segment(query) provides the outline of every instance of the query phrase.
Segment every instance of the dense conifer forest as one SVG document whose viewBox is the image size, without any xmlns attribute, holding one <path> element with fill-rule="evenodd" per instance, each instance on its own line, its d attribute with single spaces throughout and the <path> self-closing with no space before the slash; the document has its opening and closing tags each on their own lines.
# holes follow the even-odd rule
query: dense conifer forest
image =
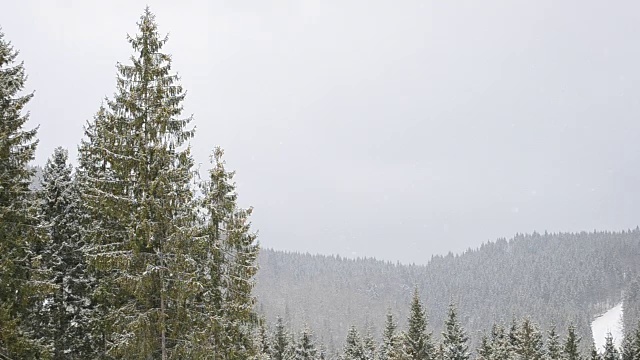
<svg viewBox="0 0 640 360">
<path fill-rule="evenodd" d="M 640 229 L 630 231 L 518 235 L 509 240 L 500 239 L 459 255 L 433 256 L 425 266 L 397 264 L 370 259 L 352 259 L 329 256 L 288 253 L 264 249 L 260 252 L 256 290 L 260 311 L 272 321 L 279 315 L 294 327 L 310 324 L 329 346 L 339 346 L 351 323 L 363 329 L 369 327 L 376 335 L 382 332 L 384 317 L 378 316 L 390 310 L 398 319 L 405 319 L 410 311 L 408 306 L 413 290 L 417 286 L 425 303 L 431 326 L 437 333 L 443 329 L 449 303 L 455 303 L 460 314 L 460 321 L 467 328 L 472 345 L 478 345 L 483 332 L 495 323 L 508 324 L 513 320 L 530 316 L 545 331 L 552 328 L 565 329 L 572 324 L 582 337 L 591 338 L 590 324 L 594 317 L 624 299 L 626 328 L 633 328 L 637 320 L 638 298 L 637 281 L 640 268 Z M 591 343 L 584 342 L 585 350 Z"/>
<path fill-rule="evenodd" d="M 64 148 L 56 148 L 42 169 L 31 167 L 38 141 L 38 128 L 28 128 L 29 113 L 24 109 L 34 96 L 18 51 L 0 29 L 0 359 L 263 359 L 284 360 L 323 359 L 360 360 L 573 359 L 640 360 L 639 287 L 640 231 L 518 235 L 510 240 L 500 239 L 459 255 L 435 256 L 424 266 L 406 266 L 373 260 L 290 254 L 264 249 L 260 254 L 256 233 L 250 224 L 252 209 L 239 207 L 233 172 L 227 170 L 223 150 L 213 146 L 208 171 L 198 173 L 189 146 L 197 120 L 182 113 L 186 92 L 172 66 L 172 56 L 163 50 L 169 38 L 159 31 L 154 15 L 147 7 L 137 23 L 137 33 L 127 37 L 132 55 L 128 62 L 117 63 L 115 92 L 96 105 L 95 116 L 86 122 L 76 167 Z M 623 346 L 616 347 L 610 335 L 603 349 L 593 349 L 588 323 L 594 316 L 621 300 L 625 304 L 625 334 Z"/>
</svg>

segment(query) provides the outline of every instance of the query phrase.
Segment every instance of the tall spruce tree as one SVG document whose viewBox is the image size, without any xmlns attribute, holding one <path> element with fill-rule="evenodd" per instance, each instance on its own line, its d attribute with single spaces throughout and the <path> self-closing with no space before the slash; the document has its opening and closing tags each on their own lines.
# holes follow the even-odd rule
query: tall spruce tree
<svg viewBox="0 0 640 360">
<path fill-rule="evenodd" d="M 287 331 L 282 317 L 277 317 L 272 343 L 271 352 L 272 350 L 271 357 L 274 360 L 289 360 L 293 359 L 293 346 L 292 341 Z"/>
<path fill-rule="evenodd" d="M 268 330 L 265 324 L 265 320 L 261 318 L 259 322 L 259 326 L 256 330 L 256 336 L 255 344 L 257 347 L 257 354 L 256 359 L 267 360 L 271 358 L 271 341 L 269 338 Z"/>
<path fill-rule="evenodd" d="M 355 326 L 351 326 L 347 335 L 345 344 L 341 358 L 341 360 L 368 360 L 366 356 L 365 351 L 364 345 L 358 331 Z"/>
<path fill-rule="evenodd" d="M 546 359 L 551 360 L 559 360 L 562 354 L 559 337 L 554 327 L 549 330 L 547 338 L 545 356 Z"/>
<path fill-rule="evenodd" d="M 255 301 L 252 295 L 258 250 L 255 234 L 251 232 L 249 218 L 253 209 L 240 209 L 237 204 L 237 196 L 233 180 L 234 172 L 226 171 L 222 148 L 216 148 L 211 157 L 213 166 L 209 172 L 209 179 L 202 184 L 203 199 L 202 203 L 205 216 L 204 223 L 198 243 L 205 244 L 198 253 L 203 255 L 199 262 L 201 268 L 200 275 L 204 275 L 202 283 L 206 284 L 202 307 L 208 311 L 204 321 L 213 321 L 208 337 L 216 342 L 215 351 L 230 358 L 246 358 L 253 355 L 255 349 L 251 332 L 258 319 L 253 311 Z"/>
<path fill-rule="evenodd" d="M 363 338 L 363 342 L 364 354 L 365 359 L 372 360 L 377 359 L 378 355 L 377 353 L 376 344 L 372 334 L 369 326 L 367 326 L 365 334 Z"/>
<path fill-rule="evenodd" d="M 316 346 L 313 340 L 313 336 L 310 329 L 306 325 L 302 330 L 295 349 L 294 354 L 294 360 L 314 360 L 318 359 Z"/>
<path fill-rule="evenodd" d="M 490 360 L 507 360 L 512 359 L 515 355 L 515 348 L 511 346 L 511 342 L 510 337 L 506 333 L 504 327 L 500 325 L 494 325 L 492 328 L 491 337 L 491 341 Z"/>
<path fill-rule="evenodd" d="M 602 358 L 600 354 L 598 352 L 596 348 L 595 344 L 592 344 L 589 354 L 589 359 L 592 360 L 602 360 Z"/>
<path fill-rule="evenodd" d="M 633 360 L 640 360 L 640 321 L 638 321 L 638 323 L 633 333 L 632 345 L 633 351 Z"/>
<path fill-rule="evenodd" d="M 27 76 L 22 62 L 17 62 L 18 52 L 4 37 L 0 28 L 0 355 L 9 358 L 34 358 L 38 356 L 38 347 L 30 338 L 31 332 L 25 321 L 28 309 L 32 306 L 32 289 L 29 284 L 32 255 L 30 250 L 38 238 L 34 230 L 36 222 L 32 207 L 33 201 L 29 186 L 33 172 L 27 165 L 33 159 L 37 144 L 36 135 L 37 129 L 26 130 L 24 126 L 28 119 L 28 113 L 23 109 L 32 97 L 32 93 L 22 94 Z"/>
<path fill-rule="evenodd" d="M 87 253 L 92 265 L 100 274 L 101 283 L 96 298 L 107 304 L 102 321 L 105 351 L 110 355 L 122 358 L 180 358 L 196 356 L 192 333 L 199 331 L 190 324 L 197 311 L 193 297 L 201 287 L 193 282 L 197 268 L 190 244 L 193 228 L 193 195 L 190 185 L 193 161 L 186 143 L 194 134 L 188 127 L 192 117 L 181 118 L 182 105 L 185 95 L 176 75 L 171 73 L 171 57 L 161 51 L 168 39 L 159 35 L 154 15 L 146 8 L 138 23 L 139 34 L 127 38 L 134 51 L 130 65 L 118 64 L 117 92 L 96 115 L 95 121 L 87 127 L 85 140 L 80 148 L 84 199 L 94 221 L 87 234 L 91 244 Z"/>
<path fill-rule="evenodd" d="M 92 311 L 90 297 L 93 281 L 89 275 L 83 251 L 84 242 L 82 236 L 82 210 L 79 189 L 72 175 L 72 169 L 68 162 L 68 152 L 62 148 L 56 148 L 52 156 L 47 162 L 42 175 L 41 186 L 38 192 L 40 225 L 45 232 L 45 239 L 38 254 L 40 268 L 34 269 L 34 278 L 44 285 L 40 287 L 38 306 L 32 315 L 37 319 L 35 330 L 50 350 L 52 359 L 80 359 L 93 358 L 93 340 L 90 335 L 89 325 L 91 320 Z"/>
<path fill-rule="evenodd" d="M 482 335 L 480 342 L 480 345 L 477 350 L 477 355 L 476 359 L 479 360 L 487 360 L 491 359 L 492 354 L 492 350 L 491 343 L 489 339 L 486 335 Z"/>
<path fill-rule="evenodd" d="M 620 360 L 620 355 L 618 351 L 615 346 L 613 337 L 611 333 L 610 332 L 606 334 L 605 340 L 604 351 L 602 355 L 602 359 L 605 360 Z"/>
<path fill-rule="evenodd" d="M 571 325 L 568 328 L 567 337 L 564 344 L 563 353 L 563 359 L 568 360 L 579 360 L 582 358 L 579 351 L 580 338 L 577 336 L 575 326 Z"/>
<path fill-rule="evenodd" d="M 445 328 L 442 334 L 443 338 L 443 343 L 442 341 L 443 349 L 442 358 L 445 360 L 468 360 L 470 356 L 467 343 L 468 342 L 468 338 L 457 318 L 456 310 L 454 305 L 450 304 L 448 311 L 448 317 L 445 323 Z"/>
<path fill-rule="evenodd" d="M 435 348 L 431 339 L 431 333 L 427 333 L 427 320 L 426 313 L 420 300 L 418 291 L 416 287 L 413 295 L 408 323 L 408 328 L 405 334 L 403 344 L 404 342 L 403 351 L 407 359 L 414 360 L 433 360 L 435 357 Z"/>
<path fill-rule="evenodd" d="M 635 350 L 633 344 L 633 337 L 632 332 L 626 332 L 624 336 L 620 353 L 620 356 L 622 360 L 634 360 L 635 352 Z"/>
<path fill-rule="evenodd" d="M 397 333 L 397 326 L 393 318 L 391 311 L 389 310 L 386 316 L 385 326 L 383 332 L 382 338 L 382 342 L 380 348 L 378 352 L 380 360 L 397 360 L 401 359 L 402 353 L 402 343 L 400 334 Z"/>
<path fill-rule="evenodd" d="M 544 357 L 544 345 L 542 335 L 535 324 L 527 318 L 525 317 L 518 332 L 518 338 L 516 350 L 519 359 L 526 360 L 542 360 Z"/>
</svg>

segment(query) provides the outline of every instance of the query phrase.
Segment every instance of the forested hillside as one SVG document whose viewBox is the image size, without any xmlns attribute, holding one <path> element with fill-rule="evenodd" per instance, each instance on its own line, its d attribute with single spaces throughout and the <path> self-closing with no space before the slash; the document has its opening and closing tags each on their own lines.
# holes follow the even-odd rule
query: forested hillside
<svg viewBox="0 0 640 360">
<path fill-rule="evenodd" d="M 509 324 L 513 318 L 532 317 L 545 329 L 554 325 L 564 330 L 573 322 L 582 338 L 591 338 L 590 323 L 594 316 L 622 299 L 624 291 L 638 274 L 640 254 L 640 229 L 635 231 L 517 235 L 511 240 L 500 239 L 463 254 L 432 257 L 426 266 L 396 264 L 369 259 L 351 259 L 329 256 L 287 253 L 265 249 L 261 250 L 255 293 L 258 297 L 259 309 L 271 323 L 279 314 L 295 328 L 300 328 L 304 322 L 317 331 L 319 337 L 329 348 L 340 347 L 350 325 L 355 325 L 363 329 L 369 325 L 373 334 L 381 335 L 385 314 L 389 308 L 402 323 L 409 313 L 409 305 L 414 286 L 418 287 L 427 310 L 430 328 L 437 333 L 441 331 L 450 301 L 457 304 L 462 324 L 468 331 L 474 345 L 479 342 L 480 332 L 490 328 L 495 322 Z M 590 341 L 583 341 L 582 346 L 589 347 Z"/>
</svg>

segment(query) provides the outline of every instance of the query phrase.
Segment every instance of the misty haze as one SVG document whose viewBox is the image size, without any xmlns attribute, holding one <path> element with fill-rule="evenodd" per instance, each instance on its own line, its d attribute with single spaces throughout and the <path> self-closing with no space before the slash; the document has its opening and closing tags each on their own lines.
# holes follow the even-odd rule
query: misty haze
<svg viewBox="0 0 640 360">
<path fill-rule="evenodd" d="M 125 1 L 25 0 L 0 4 L 0 359 L 310 359 L 371 360 L 564 359 L 639 360 L 640 356 L 640 172 L 640 3 L 629 1 L 399 1 Z"/>
</svg>

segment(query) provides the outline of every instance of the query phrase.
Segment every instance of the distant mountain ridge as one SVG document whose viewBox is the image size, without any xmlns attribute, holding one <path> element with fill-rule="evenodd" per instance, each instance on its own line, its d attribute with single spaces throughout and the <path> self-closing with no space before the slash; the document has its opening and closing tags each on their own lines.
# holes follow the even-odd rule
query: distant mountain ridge
<svg viewBox="0 0 640 360">
<path fill-rule="evenodd" d="M 414 285 L 420 290 L 428 312 L 430 328 L 438 339 L 449 302 L 456 302 L 463 324 L 475 345 L 482 331 L 487 331 L 496 321 L 509 325 L 513 318 L 529 317 L 546 329 L 555 325 L 562 334 L 570 323 L 575 324 L 586 348 L 591 345 L 590 323 L 593 317 L 624 299 L 630 314 L 637 314 L 637 280 L 640 273 L 640 228 L 631 231 L 516 235 L 511 240 L 499 239 L 459 255 L 435 256 L 425 265 L 404 265 L 371 259 L 352 259 L 330 256 L 289 253 L 265 249 L 261 251 L 255 293 L 258 299 L 258 308 L 271 324 L 278 315 L 283 316 L 293 329 L 300 329 L 306 322 L 317 334 L 319 339 L 331 349 L 341 349 L 348 327 L 353 324 L 364 330 L 368 326 L 376 338 L 380 336 L 385 314 L 389 308 L 403 327 L 408 315 L 409 303 Z"/>
</svg>

